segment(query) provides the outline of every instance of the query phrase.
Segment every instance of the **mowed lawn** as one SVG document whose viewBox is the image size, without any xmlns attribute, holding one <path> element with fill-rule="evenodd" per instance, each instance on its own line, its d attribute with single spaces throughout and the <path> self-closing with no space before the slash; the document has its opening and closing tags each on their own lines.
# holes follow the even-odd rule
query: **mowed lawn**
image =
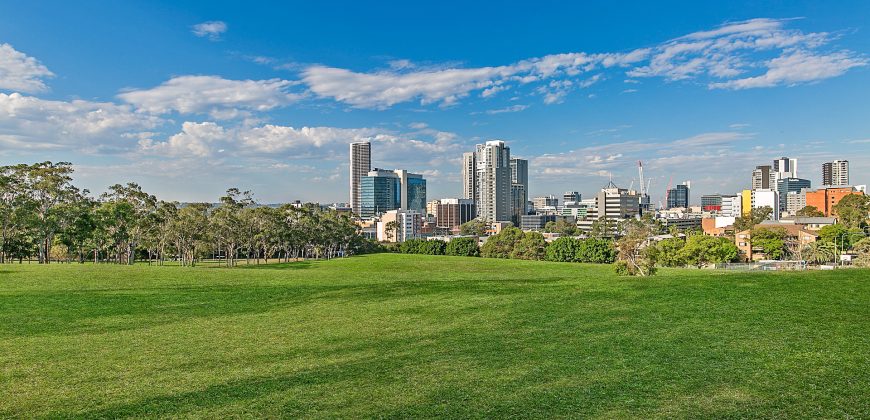
<svg viewBox="0 0 870 420">
<path fill-rule="evenodd" d="M 328 261 L 230 269 L 134 266 L 54 265 L 0 265 L 0 417 L 492 417 L 846 417 L 870 417 L 870 270 L 793 273 L 727 273 L 702 270 L 665 270 L 652 279 L 615 277 L 610 266 L 384 254 Z"/>
</svg>

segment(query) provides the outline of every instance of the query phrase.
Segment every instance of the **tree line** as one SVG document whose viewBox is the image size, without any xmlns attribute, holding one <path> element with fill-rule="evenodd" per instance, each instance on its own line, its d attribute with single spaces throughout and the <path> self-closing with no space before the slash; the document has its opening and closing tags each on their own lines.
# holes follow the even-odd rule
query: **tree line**
<svg viewBox="0 0 870 420">
<path fill-rule="evenodd" d="M 191 267 L 204 258 L 217 258 L 232 266 L 243 259 L 248 262 L 273 259 L 284 261 L 301 258 L 333 258 L 371 250 L 373 245 L 362 237 L 358 226 L 349 215 L 322 208 L 317 204 L 268 206 L 258 204 L 250 192 L 232 188 L 216 203 L 182 203 L 159 200 L 134 183 L 111 185 L 105 193 L 95 196 L 72 184 L 73 166 L 67 162 L 41 162 L 0 167 L 0 263 L 35 259 L 40 263 L 59 261 L 130 264 L 142 259 L 159 265 L 171 259 Z"/>
</svg>

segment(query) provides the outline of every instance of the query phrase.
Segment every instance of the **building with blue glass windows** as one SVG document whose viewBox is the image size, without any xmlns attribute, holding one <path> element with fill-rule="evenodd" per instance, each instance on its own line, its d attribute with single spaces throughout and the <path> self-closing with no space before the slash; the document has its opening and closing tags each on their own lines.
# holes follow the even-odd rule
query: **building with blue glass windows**
<svg viewBox="0 0 870 420">
<path fill-rule="evenodd" d="M 360 179 L 360 217 L 365 218 L 370 218 L 378 216 L 392 210 L 413 210 L 425 215 L 426 207 L 426 182 L 422 175 L 409 173 L 405 170 L 389 170 L 376 168 Z"/>
</svg>

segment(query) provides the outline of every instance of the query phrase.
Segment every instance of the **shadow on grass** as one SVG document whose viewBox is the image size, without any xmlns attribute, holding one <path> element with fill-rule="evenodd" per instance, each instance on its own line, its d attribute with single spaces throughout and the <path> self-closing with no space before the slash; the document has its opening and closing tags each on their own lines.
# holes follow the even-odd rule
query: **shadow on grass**
<svg viewBox="0 0 870 420">
<path fill-rule="evenodd" d="M 255 264 L 240 266 L 237 268 L 248 269 L 276 270 L 296 270 L 307 269 L 312 268 L 313 264 L 309 261 L 298 261 L 294 262 L 282 263 Z"/>
</svg>

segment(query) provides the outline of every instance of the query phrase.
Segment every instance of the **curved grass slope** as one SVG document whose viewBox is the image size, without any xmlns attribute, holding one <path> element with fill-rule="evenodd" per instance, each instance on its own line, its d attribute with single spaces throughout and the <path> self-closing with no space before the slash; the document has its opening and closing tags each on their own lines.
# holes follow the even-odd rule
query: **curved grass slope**
<svg viewBox="0 0 870 420">
<path fill-rule="evenodd" d="M 338 417 L 520 416 L 525 417 L 868 417 L 870 406 L 870 271 L 850 270 L 834 272 L 740 274 L 689 270 L 666 270 L 653 279 L 617 278 L 607 266 L 402 255 L 375 255 L 324 262 L 309 262 L 236 269 L 73 265 L 0 265 L 0 417 L 225 417 L 229 416 Z"/>
</svg>

